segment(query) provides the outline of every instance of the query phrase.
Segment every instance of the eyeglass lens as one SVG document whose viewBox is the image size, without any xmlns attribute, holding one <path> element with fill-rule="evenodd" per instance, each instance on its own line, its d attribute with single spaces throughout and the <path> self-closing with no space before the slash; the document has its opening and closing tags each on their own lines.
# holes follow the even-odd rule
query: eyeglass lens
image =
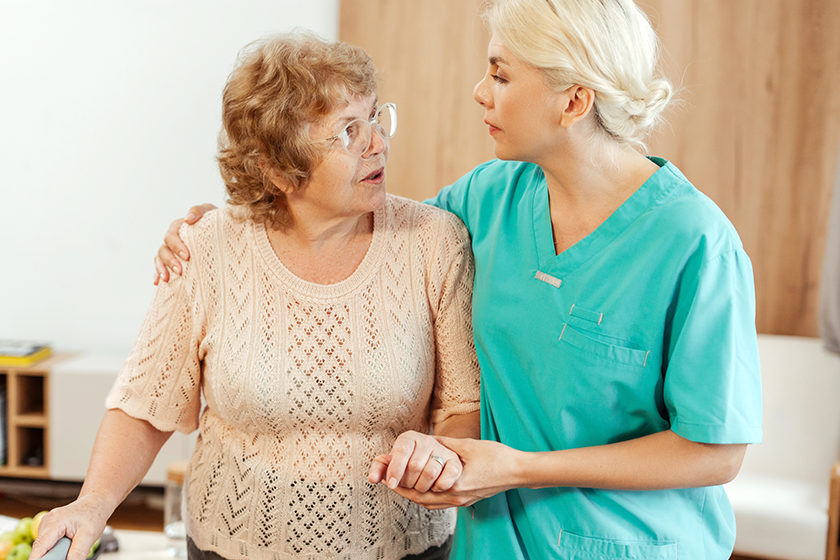
<svg viewBox="0 0 840 560">
<path fill-rule="evenodd" d="M 343 132 L 342 139 L 348 152 L 354 155 L 362 155 L 369 147 L 372 139 L 371 134 L 371 128 L 375 129 L 379 136 L 384 140 L 390 139 L 395 134 L 397 121 L 396 116 L 396 110 L 393 104 L 388 104 L 381 106 L 371 122 L 362 119 L 358 119 L 350 123 Z"/>
</svg>

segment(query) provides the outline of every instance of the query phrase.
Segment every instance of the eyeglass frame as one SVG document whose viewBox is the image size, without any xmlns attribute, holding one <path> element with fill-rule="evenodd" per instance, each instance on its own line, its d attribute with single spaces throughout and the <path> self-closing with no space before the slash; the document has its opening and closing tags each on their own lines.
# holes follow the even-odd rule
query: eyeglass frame
<svg viewBox="0 0 840 560">
<path fill-rule="evenodd" d="M 333 142 L 338 139 L 342 140 L 341 145 L 348 154 L 355 157 L 359 157 L 369 150 L 373 140 L 372 132 L 376 132 L 385 143 L 395 136 L 398 122 L 396 104 L 390 102 L 382 104 L 377 107 L 373 117 L 369 119 L 360 118 L 354 119 L 346 124 L 344 128 L 337 134 L 315 142 Z M 348 147 L 349 137 L 346 133 L 347 129 L 357 121 L 361 121 L 367 124 L 371 134 L 367 147 L 361 153 L 357 154 L 351 153 Z M 378 124 L 377 120 L 382 111 L 385 107 L 389 107 L 393 112 L 393 123 L 392 128 L 395 132 L 389 136 L 383 135 L 380 130 L 384 132 L 384 128 L 380 126 L 374 127 Z"/>
</svg>

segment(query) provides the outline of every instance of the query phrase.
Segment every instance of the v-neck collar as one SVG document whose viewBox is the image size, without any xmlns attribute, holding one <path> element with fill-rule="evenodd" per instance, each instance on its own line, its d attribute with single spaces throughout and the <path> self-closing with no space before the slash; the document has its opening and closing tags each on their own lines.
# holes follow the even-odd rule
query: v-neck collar
<svg viewBox="0 0 840 560">
<path fill-rule="evenodd" d="M 662 193 L 664 188 L 673 188 L 674 182 L 665 179 L 675 173 L 681 177 L 683 176 L 673 165 L 661 158 L 648 157 L 660 168 L 594 231 L 558 255 L 555 254 L 549 203 L 549 195 L 545 176 L 541 168 L 535 166 L 533 197 L 533 225 L 539 271 L 560 279 L 572 273 L 596 255 L 613 241 L 635 221 Z"/>
</svg>

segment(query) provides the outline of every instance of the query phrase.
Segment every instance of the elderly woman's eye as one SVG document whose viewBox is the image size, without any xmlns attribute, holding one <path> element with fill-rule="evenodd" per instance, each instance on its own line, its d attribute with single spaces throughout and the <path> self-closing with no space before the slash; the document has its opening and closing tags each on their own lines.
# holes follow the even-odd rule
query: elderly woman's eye
<svg viewBox="0 0 840 560">
<path fill-rule="evenodd" d="M 353 140 L 359 136 L 360 130 L 360 126 L 358 122 L 353 122 L 345 128 L 345 133 L 349 140 Z"/>
</svg>

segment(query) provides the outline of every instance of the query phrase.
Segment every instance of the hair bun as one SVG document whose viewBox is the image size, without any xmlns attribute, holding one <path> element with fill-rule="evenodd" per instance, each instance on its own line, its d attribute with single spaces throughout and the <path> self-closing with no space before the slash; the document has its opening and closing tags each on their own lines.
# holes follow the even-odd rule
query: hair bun
<svg viewBox="0 0 840 560">
<path fill-rule="evenodd" d="M 649 92 L 645 99 L 645 103 L 649 111 L 658 116 L 666 107 L 672 98 L 674 91 L 672 86 L 668 80 L 661 78 L 653 80 L 649 85 Z"/>
<path fill-rule="evenodd" d="M 668 105 L 673 95 L 673 88 L 667 79 L 657 78 L 649 82 L 647 86 L 647 92 L 640 96 L 634 96 L 629 92 L 621 90 L 613 91 L 611 95 L 600 95 L 600 99 L 596 101 L 596 110 L 599 121 L 604 129 L 612 136 L 618 140 L 640 146 L 644 145 L 643 140 L 656 126 L 661 120 L 663 111 Z"/>
</svg>

